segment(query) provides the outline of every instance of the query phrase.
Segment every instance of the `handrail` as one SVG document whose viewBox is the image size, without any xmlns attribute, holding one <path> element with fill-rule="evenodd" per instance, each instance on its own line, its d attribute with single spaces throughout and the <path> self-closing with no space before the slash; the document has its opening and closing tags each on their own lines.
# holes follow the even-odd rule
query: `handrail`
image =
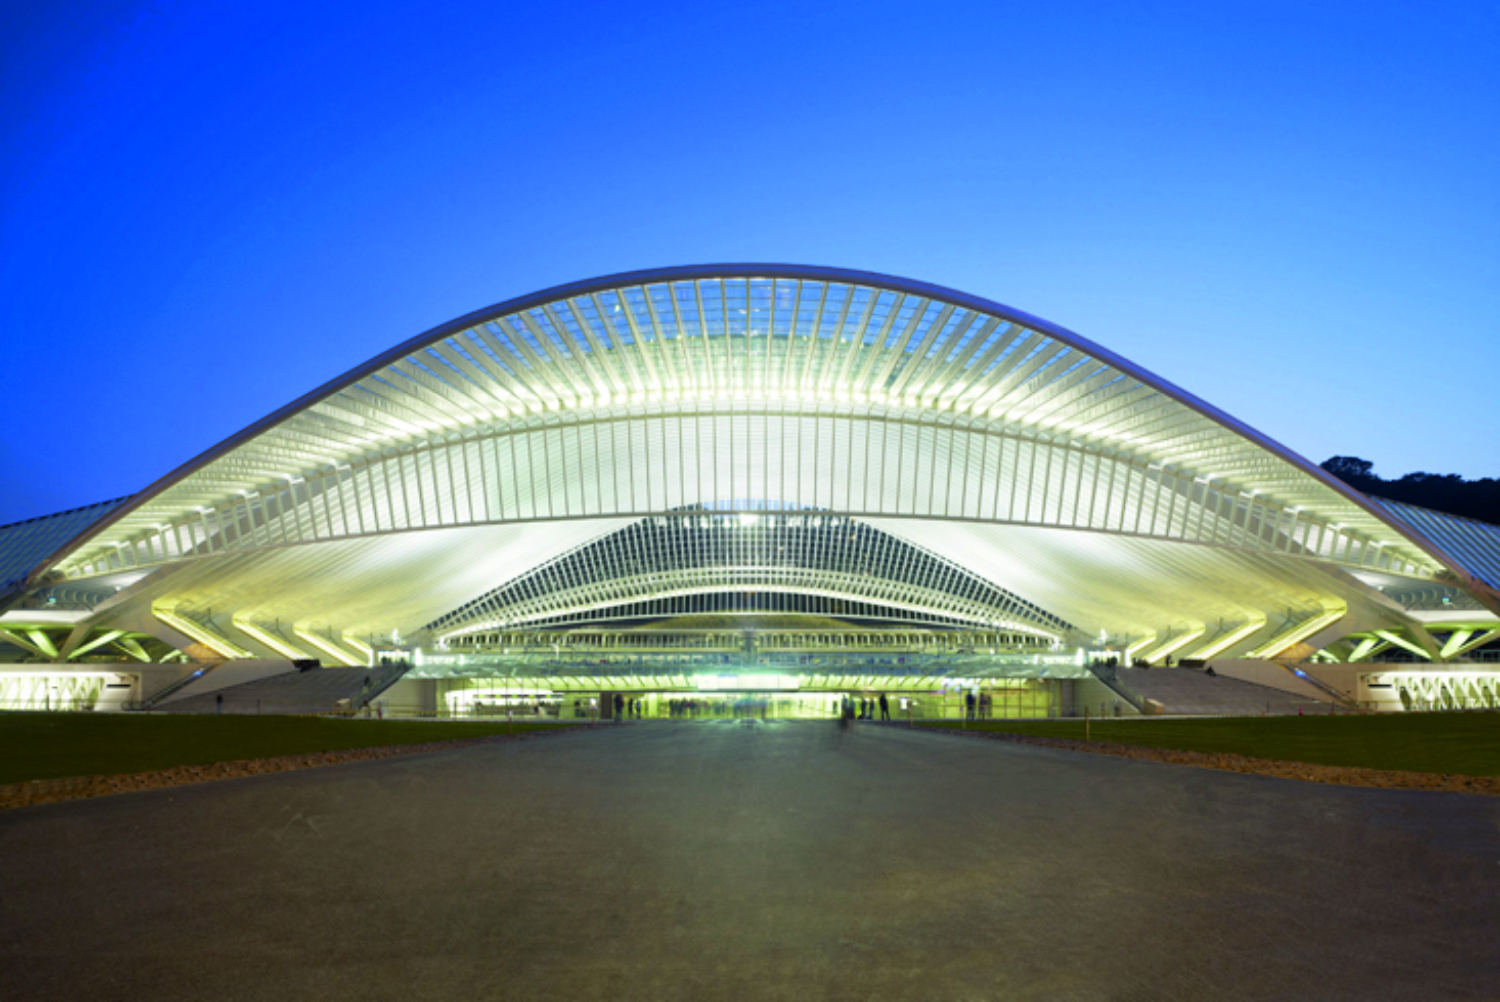
<svg viewBox="0 0 1500 1002">
<path fill-rule="evenodd" d="M 211 662 L 175 681 L 141 702 L 141 709 L 151 709 L 165 699 L 177 693 L 221 665 L 224 662 Z"/>
<path fill-rule="evenodd" d="M 1103 684 L 1133 706 L 1139 713 L 1146 714 L 1146 698 L 1118 679 L 1117 667 L 1094 663 L 1090 661 L 1085 663 L 1092 674 Z"/>
<path fill-rule="evenodd" d="M 359 698 L 362 706 L 369 706 L 383 693 L 403 677 L 412 667 L 408 662 L 395 665 L 383 666 L 385 670 L 385 678 L 373 686 Z"/>
<path fill-rule="evenodd" d="M 1357 700 L 1308 673 L 1283 662 L 1274 662 L 1282 668 L 1322 692 L 1339 704 L 1348 708 L 1359 709 L 1359 704 Z"/>
</svg>

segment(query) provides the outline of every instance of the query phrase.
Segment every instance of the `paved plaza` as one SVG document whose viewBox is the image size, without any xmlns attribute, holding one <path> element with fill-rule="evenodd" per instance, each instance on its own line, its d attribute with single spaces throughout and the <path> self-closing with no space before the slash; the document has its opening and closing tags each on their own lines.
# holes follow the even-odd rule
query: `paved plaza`
<svg viewBox="0 0 1500 1002">
<path fill-rule="evenodd" d="M 11 999 L 635 999 L 1460 999 L 1500 997 L 1500 799 L 1340 788 L 870 726 L 842 733 L 833 722 L 628 724 L 608 730 L 0 813 L 0 997 Z"/>
</svg>

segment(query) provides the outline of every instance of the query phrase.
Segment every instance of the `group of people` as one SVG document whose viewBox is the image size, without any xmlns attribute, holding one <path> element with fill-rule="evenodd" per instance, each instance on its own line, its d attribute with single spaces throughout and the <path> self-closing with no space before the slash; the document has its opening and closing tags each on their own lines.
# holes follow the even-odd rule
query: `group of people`
<svg viewBox="0 0 1500 1002">
<path fill-rule="evenodd" d="M 971 691 L 965 695 L 965 704 L 966 718 L 970 720 L 993 718 L 993 696 L 987 693 L 976 694 Z"/>
<path fill-rule="evenodd" d="M 842 697 L 840 719 L 844 721 L 853 720 L 875 720 L 877 709 L 879 713 L 878 719 L 884 721 L 891 720 L 888 697 L 882 692 L 877 698 L 861 698 L 857 700 L 847 694 Z"/>
</svg>

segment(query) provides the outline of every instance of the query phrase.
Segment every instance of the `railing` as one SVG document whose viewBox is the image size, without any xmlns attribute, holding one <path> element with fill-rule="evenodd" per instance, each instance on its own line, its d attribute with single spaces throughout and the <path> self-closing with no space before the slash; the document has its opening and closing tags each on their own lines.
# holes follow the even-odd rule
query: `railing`
<svg viewBox="0 0 1500 1002">
<path fill-rule="evenodd" d="M 1311 674 L 1289 664 L 1282 664 L 1281 667 L 1320 691 L 1327 695 L 1337 703 L 1347 708 L 1356 709 L 1360 706 L 1356 699 L 1317 678 Z"/>
<path fill-rule="evenodd" d="M 1086 665 L 1095 678 L 1126 701 L 1140 713 L 1146 714 L 1146 698 L 1118 679 L 1118 670 L 1116 666 L 1091 662 Z"/>
<path fill-rule="evenodd" d="M 196 670 L 173 682 L 159 691 L 154 693 L 148 698 L 142 701 L 145 708 L 149 708 L 176 693 L 218 667 L 218 663 L 210 663 Z"/>
</svg>

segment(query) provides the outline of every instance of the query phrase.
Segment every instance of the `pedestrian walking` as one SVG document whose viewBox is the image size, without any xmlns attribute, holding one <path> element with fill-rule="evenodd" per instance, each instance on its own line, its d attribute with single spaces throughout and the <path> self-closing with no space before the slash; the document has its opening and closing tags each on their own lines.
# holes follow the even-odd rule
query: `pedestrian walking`
<svg viewBox="0 0 1500 1002">
<path fill-rule="evenodd" d="M 880 717 L 881 721 L 887 722 L 891 720 L 888 698 L 886 694 L 882 692 L 879 697 Z"/>
</svg>

